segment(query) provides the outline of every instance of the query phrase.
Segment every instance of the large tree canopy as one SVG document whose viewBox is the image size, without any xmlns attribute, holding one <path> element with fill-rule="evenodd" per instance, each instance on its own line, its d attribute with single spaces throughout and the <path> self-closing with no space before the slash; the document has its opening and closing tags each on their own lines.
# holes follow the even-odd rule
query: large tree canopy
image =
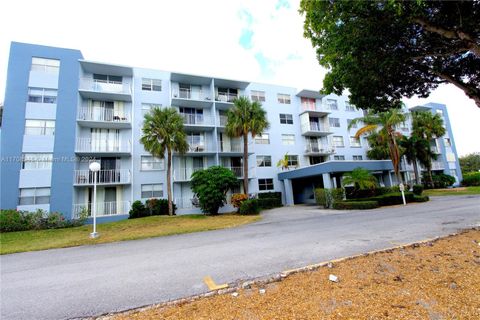
<svg viewBox="0 0 480 320">
<path fill-rule="evenodd" d="M 424 98 L 441 83 L 451 83 L 461 89 L 480 107 L 480 1 L 404 1 L 388 0 L 366 1 L 328 1 L 302 0 L 300 10 L 305 17 L 304 28 L 306 37 L 310 39 L 317 52 L 319 63 L 330 70 L 324 80 L 324 92 L 341 94 L 345 89 L 349 89 L 351 102 L 361 109 L 372 108 L 380 112 L 393 107 L 400 107 L 402 98 L 417 95 Z"/>
</svg>

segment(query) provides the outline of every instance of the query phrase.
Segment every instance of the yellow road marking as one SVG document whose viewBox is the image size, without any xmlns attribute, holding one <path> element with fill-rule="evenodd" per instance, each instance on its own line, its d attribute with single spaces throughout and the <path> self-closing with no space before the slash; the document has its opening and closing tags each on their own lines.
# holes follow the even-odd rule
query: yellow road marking
<svg viewBox="0 0 480 320">
<path fill-rule="evenodd" d="M 203 279 L 205 283 L 208 286 L 209 290 L 215 290 L 224 289 L 228 287 L 228 284 L 223 284 L 217 285 L 214 281 L 210 276 L 207 276 Z"/>
</svg>

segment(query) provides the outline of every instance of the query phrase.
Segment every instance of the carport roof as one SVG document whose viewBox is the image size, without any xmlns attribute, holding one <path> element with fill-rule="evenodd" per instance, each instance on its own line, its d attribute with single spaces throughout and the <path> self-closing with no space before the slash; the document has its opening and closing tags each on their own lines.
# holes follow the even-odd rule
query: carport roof
<svg viewBox="0 0 480 320">
<path fill-rule="evenodd" d="M 282 172 L 277 175 L 279 180 L 300 178 L 320 175 L 324 173 L 346 172 L 350 172 L 357 167 L 361 167 L 366 169 L 370 171 L 389 171 L 393 170 L 393 166 L 391 160 L 374 160 L 352 161 L 345 161 L 329 161 L 318 164 Z"/>
</svg>

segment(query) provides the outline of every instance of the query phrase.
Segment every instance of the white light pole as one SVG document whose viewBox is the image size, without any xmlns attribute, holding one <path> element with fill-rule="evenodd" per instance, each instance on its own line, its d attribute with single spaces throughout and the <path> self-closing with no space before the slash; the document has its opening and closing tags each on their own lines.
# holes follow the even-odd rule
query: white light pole
<svg viewBox="0 0 480 320">
<path fill-rule="evenodd" d="M 399 187 L 399 188 L 401 192 L 403 203 L 403 205 L 406 205 L 406 201 L 404 193 L 405 187 L 402 182 L 401 184 L 400 182 Z"/>
<path fill-rule="evenodd" d="M 101 167 L 99 163 L 97 162 L 93 162 L 89 164 L 89 169 L 92 173 L 93 171 L 94 179 L 93 202 L 93 227 L 93 231 L 94 232 L 90 233 L 90 238 L 96 238 L 98 237 L 98 233 L 96 231 L 96 210 L 97 206 L 96 199 L 96 188 L 98 173 L 99 172 Z"/>
</svg>

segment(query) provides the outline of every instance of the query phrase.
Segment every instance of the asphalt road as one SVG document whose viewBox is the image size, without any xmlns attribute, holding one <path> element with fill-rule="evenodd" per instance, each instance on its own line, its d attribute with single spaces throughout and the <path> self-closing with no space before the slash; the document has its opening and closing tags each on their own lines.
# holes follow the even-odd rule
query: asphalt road
<svg viewBox="0 0 480 320">
<path fill-rule="evenodd" d="M 58 319 L 84 317 L 123 310 L 204 292 L 208 290 L 202 280 L 208 274 L 218 283 L 222 283 L 262 276 L 310 264 L 376 249 L 391 247 L 397 243 L 405 243 L 448 234 L 462 228 L 480 225 L 480 196 L 457 196 L 436 198 L 428 203 L 416 204 L 364 211 L 353 211 L 347 212 L 324 210 L 306 206 L 288 207 L 267 211 L 262 222 L 232 229 L 107 244 L 6 255 L 0 257 L 1 275 L 1 319 Z"/>
</svg>

